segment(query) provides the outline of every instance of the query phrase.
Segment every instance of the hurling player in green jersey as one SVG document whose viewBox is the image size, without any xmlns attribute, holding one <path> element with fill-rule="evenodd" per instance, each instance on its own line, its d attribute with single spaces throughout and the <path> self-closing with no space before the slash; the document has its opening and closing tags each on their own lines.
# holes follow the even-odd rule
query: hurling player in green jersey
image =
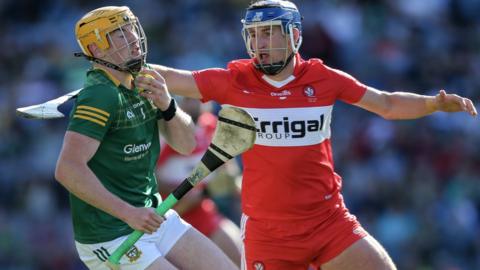
<svg viewBox="0 0 480 270">
<path fill-rule="evenodd" d="M 77 22 L 75 33 L 82 52 L 77 54 L 93 62 L 92 67 L 87 73 L 84 88 L 79 94 L 70 116 L 69 123 L 55 173 L 56 179 L 69 191 L 76 247 L 81 260 L 91 269 L 107 269 L 103 263 L 134 229 L 146 233 L 121 259 L 121 269 L 236 269 L 235 265 L 209 240 L 180 218 L 176 212 L 170 209 L 162 218 L 153 211 L 161 200 L 157 192 L 157 184 L 154 171 L 160 149 L 159 136 L 163 136 L 167 143 L 182 154 L 188 154 L 196 147 L 192 119 L 177 106 L 169 93 L 163 77 L 153 70 L 138 71 L 145 65 L 147 51 L 146 38 L 140 23 L 128 7 L 109 6 L 97 9 L 88 13 Z M 147 80 L 142 89 L 135 87 L 133 78 L 137 76 L 145 76 Z"/>
</svg>

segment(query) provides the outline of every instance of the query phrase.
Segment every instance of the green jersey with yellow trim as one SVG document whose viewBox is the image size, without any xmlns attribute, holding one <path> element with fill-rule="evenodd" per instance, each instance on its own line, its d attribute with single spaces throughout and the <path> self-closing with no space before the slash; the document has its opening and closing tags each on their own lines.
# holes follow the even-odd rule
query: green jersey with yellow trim
<svg viewBox="0 0 480 270">
<path fill-rule="evenodd" d="M 88 71 L 84 89 L 79 93 L 70 116 L 68 130 L 83 134 L 100 141 L 99 148 L 87 165 L 107 189 L 122 199 L 137 207 L 149 207 L 158 203 L 157 185 L 154 171 L 160 148 L 158 126 L 156 115 L 157 110 L 149 100 L 138 95 L 137 91 L 130 90 L 112 81 L 104 71 L 97 69 Z M 83 201 L 74 195 L 70 193 L 70 202 L 74 228 L 75 240 L 81 243 L 88 244 L 109 241 L 132 232 L 131 228 L 124 222 Z"/>
</svg>

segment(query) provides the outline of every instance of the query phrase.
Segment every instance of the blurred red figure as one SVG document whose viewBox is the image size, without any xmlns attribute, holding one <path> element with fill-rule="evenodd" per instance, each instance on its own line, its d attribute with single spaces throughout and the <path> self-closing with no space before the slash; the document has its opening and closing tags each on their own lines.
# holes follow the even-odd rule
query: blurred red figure
<svg viewBox="0 0 480 270">
<path fill-rule="evenodd" d="M 240 267 L 240 248 L 241 244 L 240 229 L 233 222 L 221 215 L 212 199 L 205 195 L 205 189 L 207 188 L 208 182 L 217 176 L 219 171 L 216 171 L 199 184 L 182 198 L 173 208 L 189 223 L 195 228 L 208 237 L 218 246 Z M 166 144 L 162 149 L 157 164 L 157 175 L 159 190 L 162 196 L 166 196 L 172 191 L 187 177 L 206 151 L 213 137 L 217 120 L 216 116 L 208 112 L 200 113 L 200 101 L 188 98 L 183 98 L 180 105 L 185 111 L 191 115 L 196 125 L 195 137 L 197 145 L 192 154 L 188 155 L 181 155 Z M 217 170 L 224 169 L 223 167 Z"/>
</svg>

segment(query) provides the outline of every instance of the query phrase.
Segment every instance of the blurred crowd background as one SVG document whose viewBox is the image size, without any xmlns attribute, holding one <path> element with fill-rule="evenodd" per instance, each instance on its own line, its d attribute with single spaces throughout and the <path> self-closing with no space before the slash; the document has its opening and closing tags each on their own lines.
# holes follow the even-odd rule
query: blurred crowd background
<svg viewBox="0 0 480 270">
<path fill-rule="evenodd" d="M 72 57 L 78 49 L 73 33 L 75 22 L 89 10 L 106 5 L 128 5 L 140 19 L 148 37 L 149 61 L 186 69 L 200 69 L 210 67 L 224 67 L 229 60 L 247 57 L 240 33 L 242 17 L 250 0 L 107 1 L 89 0 L 2 0 L 0 6 L 0 135 L 0 269 L 84 269 L 74 249 L 67 193 L 54 179 L 54 169 L 67 123 L 66 119 L 43 121 L 27 120 L 16 117 L 14 108 L 39 103 L 81 87 L 88 61 Z M 369 232 L 385 246 L 400 269 L 443 270 L 480 269 L 480 122 L 464 113 L 452 114 L 439 113 L 416 121 L 386 121 L 372 114 L 338 102 L 333 113 L 333 144 L 337 171 L 344 178 L 344 195 L 348 206 Z M 470 97 L 478 106 L 480 99 L 480 0 L 304 0 L 296 2 L 304 18 L 304 41 L 301 51 L 304 58 L 319 57 L 328 65 L 346 71 L 361 81 L 376 88 L 392 91 L 406 90 L 424 94 L 434 94 L 441 88 Z M 68 113 L 70 104 L 61 108 Z"/>
</svg>

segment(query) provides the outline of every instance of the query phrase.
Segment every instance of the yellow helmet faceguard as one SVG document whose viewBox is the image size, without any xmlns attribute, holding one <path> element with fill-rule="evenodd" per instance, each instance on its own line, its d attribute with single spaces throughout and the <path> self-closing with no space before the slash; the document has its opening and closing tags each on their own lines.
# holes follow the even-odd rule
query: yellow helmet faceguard
<svg viewBox="0 0 480 270">
<path fill-rule="evenodd" d="M 76 56 L 83 56 L 92 61 L 115 69 L 132 73 L 137 73 L 146 61 L 147 49 L 146 37 L 138 19 L 127 6 L 106 6 L 89 12 L 85 15 L 77 22 L 75 30 L 76 38 L 83 53 L 77 53 Z M 109 49 L 113 46 L 114 50 L 106 55 L 107 59 L 121 50 L 127 49 L 129 53 L 129 57 L 124 57 L 120 54 L 118 54 L 124 61 L 120 64 L 114 64 L 103 59 L 95 58 L 87 46 L 93 43 L 96 44 L 97 47 L 104 51 Z M 121 31 L 125 44 L 121 46 L 115 46 L 111 39 L 110 34 L 117 30 Z M 127 38 L 125 26 L 131 26 L 128 31 L 132 31 L 132 33 L 135 38 L 134 40 Z M 133 52 L 136 45 L 139 47 L 139 54 L 134 56 Z"/>
</svg>

